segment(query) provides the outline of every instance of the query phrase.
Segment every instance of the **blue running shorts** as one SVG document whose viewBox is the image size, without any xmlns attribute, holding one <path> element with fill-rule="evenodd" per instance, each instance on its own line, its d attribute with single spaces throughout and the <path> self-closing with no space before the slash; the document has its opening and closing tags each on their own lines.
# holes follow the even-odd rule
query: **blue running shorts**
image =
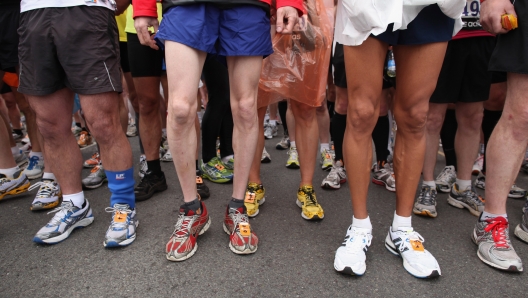
<svg viewBox="0 0 528 298">
<path fill-rule="evenodd" d="M 186 5 L 171 7 L 163 16 L 156 38 L 159 42 L 172 41 L 180 43 L 201 51 L 222 56 L 267 56 L 273 53 L 270 31 L 270 20 L 263 8 L 253 5 L 243 5 L 228 7 L 222 7 L 209 3 L 197 3 L 199 4 Z"/>
</svg>

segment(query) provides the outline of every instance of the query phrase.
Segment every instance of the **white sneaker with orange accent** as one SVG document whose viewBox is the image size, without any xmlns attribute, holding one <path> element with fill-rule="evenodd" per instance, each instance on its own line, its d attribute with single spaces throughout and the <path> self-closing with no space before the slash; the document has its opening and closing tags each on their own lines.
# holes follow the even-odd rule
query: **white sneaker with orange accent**
<svg viewBox="0 0 528 298">
<path fill-rule="evenodd" d="M 412 275 L 419 278 L 428 278 L 437 277 L 441 275 L 440 267 L 433 255 L 423 247 L 424 238 L 411 227 L 400 228 L 394 232 L 390 226 L 389 232 L 386 238 L 385 243 L 386 248 L 392 253 L 401 257 L 402 256 L 404 268 Z"/>
</svg>

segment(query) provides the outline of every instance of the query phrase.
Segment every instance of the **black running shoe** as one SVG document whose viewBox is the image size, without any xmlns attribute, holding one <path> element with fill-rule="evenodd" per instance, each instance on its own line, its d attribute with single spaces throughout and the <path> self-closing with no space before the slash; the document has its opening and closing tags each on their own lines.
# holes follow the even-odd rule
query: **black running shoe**
<svg viewBox="0 0 528 298">
<path fill-rule="evenodd" d="M 208 187 L 207 186 L 203 181 L 202 177 L 198 176 L 196 176 L 196 179 L 197 191 L 201 199 L 205 199 L 209 197 L 210 196 L 210 192 Z"/>
<path fill-rule="evenodd" d="M 164 191 L 167 189 L 167 185 L 164 173 L 162 171 L 160 175 L 153 174 L 150 170 L 144 176 L 140 182 L 135 188 L 134 190 L 136 201 L 142 201 L 150 199 L 154 194 L 154 193 Z"/>
</svg>

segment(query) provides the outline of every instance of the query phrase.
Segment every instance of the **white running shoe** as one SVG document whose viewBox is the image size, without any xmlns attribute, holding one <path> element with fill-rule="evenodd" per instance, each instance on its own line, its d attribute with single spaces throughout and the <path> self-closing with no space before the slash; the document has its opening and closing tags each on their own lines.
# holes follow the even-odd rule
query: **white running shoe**
<svg viewBox="0 0 528 298">
<path fill-rule="evenodd" d="M 453 185 L 456 181 L 456 171 L 454 167 L 455 166 L 446 166 L 442 171 L 437 177 L 435 180 L 435 183 L 439 192 L 448 193 L 451 191 L 452 184 Z"/>
<path fill-rule="evenodd" d="M 145 155 L 141 155 L 140 157 L 139 172 L 139 177 L 142 178 L 143 178 L 148 170 L 148 165 L 146 160 L 146 156 Z"/>
<path fill-rule="evenodd" d="M 371 229 L 360 228 L 351 226 L 348 229 L 342 245 L 336 251 L 334 262 L 334 267 L 336 271 L 346 274 L 355 275 L 363 275 L 366 270 L 366 252 L 371 243 L 372 237 Z"/>
<path fill-rule="evenodd" d="M 161 159 L 160 160 L 164 162 L 172 162 L 173 160 L 170 150 L 171 149 L 167 149 L 165 153 Z"/>
<path fill-rule="evenodd" d="M 30 180 L 32 179 L 36 179 L 40 178 L 43 174 L 44 166 L 44 158 L 41 158 L 37 156 L 32 156 L 29 160 L 29 164 L 23 172 Z"/>
<path fill-rule="evenodd" d="M 330 172 L 325 179 L 323 179 L 321 186 L 322 188 L 331 189 L 339 189 L 341 184 L 345 183 L 347 178 L 346 175 L 346 170 L 345 170 L 341 161 L 336 161 L 332 167 L 330 171 Z"/>
<path fill-rule="evenodd" d="M 264 148 L 262 154 L 261 159 L 261 163 L 270 163 L 271 161 L 271 157 L 269 153 L 267 152 L 266 148 Z"/>
<path fill-rule="evenodd" d="M 472 175 L 477 175 L 482 171 L 484 158 L 484 155 L 481 154 L 480 153 L 474 163 L 472 170 Z"/>
<path fill-rule="evenodd" d="M 388 250 L 395 255 L 399 255 L 403 260 L 403 266 L 410 274 L 418 278 L 429 278 L 441 276 L 441 270 L 434 256 L 428 251 L 423 246 L 424 239 L 418 232 L 414 231 L 412 227 L 400 228 L 393 232 L 391 226 L 385 241 L 385 245 Z"/>
</svg>

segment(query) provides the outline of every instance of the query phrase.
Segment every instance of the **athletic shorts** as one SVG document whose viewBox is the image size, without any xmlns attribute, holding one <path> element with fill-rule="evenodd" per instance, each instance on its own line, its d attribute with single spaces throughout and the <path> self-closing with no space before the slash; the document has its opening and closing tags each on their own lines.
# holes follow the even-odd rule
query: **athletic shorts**
<svg viewBox="0 0 528 298">
<path fill-rule="evenodd" d="M 19 23 L 20 11 L 20 5 L 7 5 L 5 6 L 1 6 L 0 13 L 0 70 L 4 71 L 10 67 L 14 67 L 18 65 L 18 51 L 19 37 L 17 31 Z"/>
<path fill-rule="evenodd" d="M 46 96 L 66 87 L 81 95 L 97 94 L 114 91 L 122 93 L 120 58 L 118 39 L 118 33 L 114 12 L 104 7 L 74 6 L 73 7 L 36 9 L 25 12 L 20 15 L 20 26 L 18 30 L 20 38 L 19 50 L 20 70 L 20 78 L 19 92 L 35 96 Z"/>
<path fill-rule="evenodd" d="M 343 88 L 347 88 L 346 73 L 345 69 L 344 54 L 344 48 L 342 44 L 336 42 L 331 60 L 334 69 L 333 74 L 334 85 Z M 383 73 L 383 85 L 382 89 L 386 89 L 391 87 L 395 87 L 395 82 L 394 78 L 390 78 L 386 73 L 386 67 Z M 387 58 L 385 61 L 385 66 L 387 63 Z"/>
<path fill-rule="evenodd" d="M 180 43 L 204 52 L 226 56 L 267 56 L 273 53 L 270 31 L 270 20 L 266 12 L 263 8 L 253 5 L 242 5 L 226 8 L 220 7 L 210 3 L 200 3 L 198 4 L 175 6 L 168 9 L 165 13 L 155 39 L 163 43 L 167 40 Z"/>
<path fill-rule="evenodd" d="M 130 70 L 132 77 L 160 77 L 162 72 L 162 63 L 164 56 L 164 51 L 152 49 L 151 47 L 142 45 L 139 40 L 137 34 L 131 33 L 127 33 L 128 53 L 130 66 Z"/>
<path fill-rule="evenodd" d="M 392 45 L 416 45 L 448 41 L 452 39 L 454 25 L 455 21 L 444 14 L 440 9 L 437 4 L 433 4 L 424 8 L 412 22 L 408 24 L 407 29 L 401 30 L 393 31 L 393 24 L 390 24 L 385 32 L 376 36 L 372 35 L 371 36 Z"/>
<path fill-rule="evenodd" d="M 510 72 L 515 73 L 528 74 L 528 1 L 515 1 L 514 6 L 519 22 L 518 23 L 519 27 L 505 34 L 498 35 L 496 45 L 489 63 L 489 70 L 493 71 Z"/>
<path fill-rule="evenodd" d="M 123 72 L 124 73 L 130 72 L 130 68 L 129 59 L 127 42 L 121 42 L 120 40 L 119 44 L 120 52 L 120 65 Z"/>
<path fill-rule="evenodd" d="M 500 83 L 506 82 L 507 80 L 507 74 L 506 72 L 492 71 L 491 70 L 492 75 L 491 76 L 491 84 Z"/>
<path fill-rule="evenodd" d="M 484 36 L 486 37 L 475 37 L 453 40 L 448 43 L 445 57 L 435 90 L 430 98 L 430 102 L 442 104 L 462 102 L 468 103 L 485 101 L 488 99 L 492 75 L 487 69 L 488 63 L 495 44 L 495 37 Z"/>
</svg>

